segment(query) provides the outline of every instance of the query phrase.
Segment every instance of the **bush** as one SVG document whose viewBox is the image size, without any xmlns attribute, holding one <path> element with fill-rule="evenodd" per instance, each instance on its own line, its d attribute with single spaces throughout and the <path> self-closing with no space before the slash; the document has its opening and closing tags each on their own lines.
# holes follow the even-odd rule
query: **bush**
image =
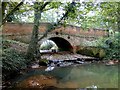
<svg viewBox="0 0 120 90">
<path fill-rule="evenodd" d="M 109 49 L 108 47 L 106 51 L 107 53 L 107 54 L 105 58 L 105 59 L 110 60 L 108 59 L 113 59 L 120 60 L 120 33 L 117 33 L 113 36 L 108 38 L 109 41 L 111 41 L 111 43 L 109 43 Z"/>
<path fill-rule="evenodd" d="M 21 68 L 22 69 L 26 67 L 26 63 L 25 56 L 22 54 L 12 49 L 4 49 L 2 55 L 2 59 L 3 65 L 2 69 L 5 70 L 9 71 L 13 70 L 17 70 Z"/>
<path fill-rule="evenodd" d="M 14 43 L 16 43 L 17 46 L 19 44 L 15 41 L 11 40 L 3 40 L 2 52 L 2 56 L 1 61 L 2 59 L 2 70 L 3 74 L 2 72 L 3 76 L 3 79 L 8 79 L 5 77 L 10 77 L 10 75 L 14 73 L 14 75 L 18 73 L 20 73 L 18 72 L 22 69 L 25 69 L 27 66 L 27 62 L 28 62 L 25 58 L 25 54 L 21 52 L 18 52 L 16 49 L 12 48 L 11 49 L 11 44 Z"/>
<path fill-rule="evenodd" d="M 11 47 L 15 49 L 15 47 L 13 47 L 14 45 L 19 46 L 19 48 L 21 47 L 25 49 L 26 48 L 28 47 L 28 44 L 20 42 L 20 41 L 9 40 L 7 39 L 3 39 L 2 42 L 2 48 L 4 49 L 11 48 Z M 19 50 L 19 51 L 20 51 L 21 50 Z"/>
<path fill-rule="evenodd" d="M 2 58 L 2 64 L 3 78 L 4 78 L 9 75 L 13 73 L 14 72 L 18 72 L 19 74 L 20 69 L 25 69 L 27 65 L 26 64 L 27 61 L 26 60 L 24 55 L 12 49 L 3 49 Z"/>
</svg>

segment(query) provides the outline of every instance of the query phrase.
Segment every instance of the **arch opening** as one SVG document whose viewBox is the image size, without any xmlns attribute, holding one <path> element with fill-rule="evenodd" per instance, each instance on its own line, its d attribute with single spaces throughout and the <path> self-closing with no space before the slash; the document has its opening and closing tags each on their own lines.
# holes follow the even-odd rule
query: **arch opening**
<svg viewBox="0 0 120 90">
<path fill-rule="evenodd" d="M 68 51 L 73 52 L 73 48 L 71 44 L 66 40 L 64 38 L 58 37 L 54 37 L 50 38 L 42 43 L 40 46 L 40 50 L 41 54 L 43 52 L 55 52 L 64 51 Z"/>
<path fill-rule="evenodd" d="M 52 52 L 54 49 L 56 53 L 58 50 L 58 46 L 51 40 L 47 40 L 43 42 L 42 43 L 40 46 L 40 50 L 41 54 L 43 52 Z"/>
<path fill-rule="evenodd" d="M 48 39 L 51 40 L 57 45 L 59 49 L 57 50 L 62 51 L 71 51 L 72 52 L 73 51 L 73 47 L 72 46 L 68 41 L 63 38 L 59 37 L 53 37 Z"/>
</svg>

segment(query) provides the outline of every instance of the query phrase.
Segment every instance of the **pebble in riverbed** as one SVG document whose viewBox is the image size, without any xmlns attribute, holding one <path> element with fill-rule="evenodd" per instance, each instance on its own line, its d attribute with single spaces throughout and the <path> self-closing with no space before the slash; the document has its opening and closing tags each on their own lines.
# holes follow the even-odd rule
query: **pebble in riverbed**
<svg viewBox="0 0 120 90">
<path fill-rule="evenodd" d="M 32 64 L 31 68 L 39 68 L 39 65 L 37 64 L 33 65 Z"/>
<path fill-rule="evenodd" d="M 120 62 L 117 60 L 110 60 L 105 64 L 109 66 L 110 65 L 114 65 Z"/>
<path fill-rule="evenodd" d="M 40 85 L 39 84 L 39 83 L 33 80 L 29 81 L 29 86 L 35 87 Z"/>
</svg>

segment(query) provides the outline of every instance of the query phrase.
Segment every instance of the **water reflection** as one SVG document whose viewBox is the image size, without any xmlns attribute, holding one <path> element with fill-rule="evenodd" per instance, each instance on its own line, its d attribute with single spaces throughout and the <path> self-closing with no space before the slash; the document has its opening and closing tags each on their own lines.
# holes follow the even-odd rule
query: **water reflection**
<svg viewBox="0 0 120 90">
<path fill-rule="evenodd" d="M 86 65 L 72 66 L 59 68 L 55 68 L 53 71 L 49 72 L 45 72 L 43 67 L 43 69 L 40 69 L 32 70 L 28 73 L 27 73 L 24 75 L 18 78 L 17 81 L 21 82 L 19 83 L 25 83 L 21 81 L 26 80 L 30 77 L 31 78 L 36 76 L 37 78 L 41 75 L 51 76 L 54 77 L 55 80 L 52 81 L 55 81 L 56 79 L 56 83 L 53 84 L 53 86 L 55 85 L 56 87 L 63 88 L 84 88 L 94 85 L 98 87 L 99 88 L 118 88 L 118 65 L 114 66 L 106 66 L 102 64 L 88 64 Z"/>
<path fill-rule="evenodd" d="M 118 67 L 116 66 L 110 66 L 110 67 L 103 65 L 89 64 L 91 65 L 84 65 L 72 68 L 72 69 L 69 75 L 68 75 L 61 80 L 61 82 L 66 82 L 70 81 L 74 83 L 75 83 L 76 81 L 80 88 L 85 87 L 95 85 L 99 87 L 100 88 L 117 88 L 118 86 Z"/>
</svg>

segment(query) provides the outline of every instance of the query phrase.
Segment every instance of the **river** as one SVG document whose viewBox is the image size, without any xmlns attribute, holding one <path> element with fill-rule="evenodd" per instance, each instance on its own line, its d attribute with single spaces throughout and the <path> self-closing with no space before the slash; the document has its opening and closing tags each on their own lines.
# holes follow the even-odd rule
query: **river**
<svg viewBox="0 0 120 90">
<path fill-rule="evenodd" d="M 38 69 L 32 69 L 27 72 L 26 72 L 22 75 L 17 78 L 16 78 L 15 82 L 17 83 L 16 86 L 19 87 L 26 88 L 30 87 L 30 81 L 35 82 L 32 84 L 34 84 L 38 87 L 36 88 L 41 88 L 41 85 L 46 86 L 53 86 L 59 88 L 89 88 L 93 86 L 93 85 L 97 87 L 98 88 L 118 88 L 118 65 L 108 66 L 107 66 L 103 63 L 90 63 L 92 64 L 87 64 L 75 65 L 64 67 L 56 67 L 53 71 L 47 72 L 45 70 L 46 67 L 42 67 Z"/>
</svg>

